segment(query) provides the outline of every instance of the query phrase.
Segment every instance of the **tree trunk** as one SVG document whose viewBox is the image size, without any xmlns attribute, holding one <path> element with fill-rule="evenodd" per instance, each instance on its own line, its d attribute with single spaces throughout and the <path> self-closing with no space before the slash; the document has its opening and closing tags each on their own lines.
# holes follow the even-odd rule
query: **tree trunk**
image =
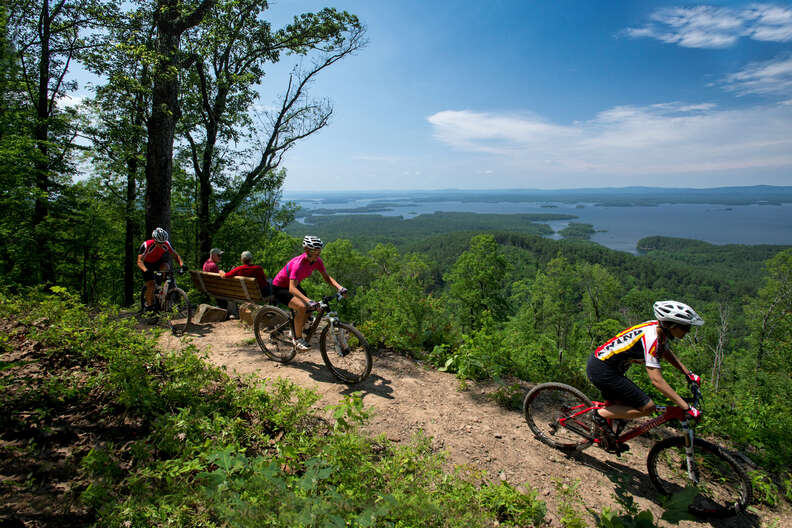
<svg viewBox="0 0 792 528">
<path fill-rule="evenodd" d="M 128 306 L 132 305 L 134 301 L 134 275 L 136 254 L 135 249 L 135 242 L 134 238 L 136 234 L 135 223 L 136 179 L 138 168 L 137 158 L 134 156 L 130 156 L 127 161 L 127 183 L 125 213 L 125 244 L 124 277 L 123 305 Z"/>
<path fill-rule="evenodd" d="M 199 196 L 198 219 L 198 261 L 207 258 L 211 249 L 212 240 L 215 233 L 211 228 L 211 222 L 209 210 L 209 203 L 212 190 L 208 180 L 208 176 L 201 175 L 199 182 Z"/>
<path fill-rule="evenodd" d="M 49 151 L 48 146 L 49 124 L 49 104 L 48 93 L 50 73 L 50 25 L 49 0 L 44 0 L 42 4 L 40 19 L 41 53 L 39 67 L 39 78 L 36 109 L 36 121 L 34 137 L 40 157 L 35 161 L 35 185 L 37 190 L 34 208 L 33 225 L 36 240 L 39 269 L 35 276 L 40 272 L 41 284 L 53 284 L 55 280 L 54 268 L 49 249 L 49 234 L 45 224 L 49 213 Z"/>
<path fill-rule="evenodd" d="M 176 124 L 180 116 L 178 101 L 179 90 L 178 73 L 180 66 L 178 58 L 179 44 L 183 32 L 199 23 L 216 0 L 204 0 L 190 15 L 182 15 L 180 10 L 183 6 L 176 0 L 158 0 L 157 5 L 157 51 L 158 61 L 155 68 L 152 95 L 152 112 L 147 124 L 148 134 L 148 143 L 146 165 L 146 190 L 145 197 L 146 231 L 150 231 L 157 227 L 161 227 L 167 231 L 171 231 L 171 191 L 173 160 L 173 144 Z"/>
<path fill-rule="evenodd" d="M 171 24 L 161 21 L 158 25 L 158 52 L 163 62 L 156 69 L 154 86 L 152 96 L 152 112 L 147 124 L 148 134 L 148 143 L 146 163 L 146 191 L 145 198 L 146 232 L 150 232 L 158 226 L 167 231 L 171 231 L 171 192 L 173 161 L 173 144 L 175 127 L 179 116 L 178 99 L 178 79 L 176 73 L 176 55 L 180 36 L 174 33 Z"/>
<path fill-rule="evenodd" d="M 712 382 L 716 393 L 719 389 L 719 384 L 727 341 L 728 328 L 729 308 L 729 304 L 719 304 L 720 326 L 718 332 L 718 341 L 713 350 L 714 357 L 712 371 Z"/>
</svg>

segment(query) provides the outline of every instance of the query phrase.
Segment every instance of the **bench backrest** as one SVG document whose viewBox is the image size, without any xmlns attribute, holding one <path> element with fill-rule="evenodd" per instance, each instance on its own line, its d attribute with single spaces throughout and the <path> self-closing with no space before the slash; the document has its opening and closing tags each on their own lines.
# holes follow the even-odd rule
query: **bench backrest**
<svg viewBox="0 0 792 528">
<path fill-rule="evenodd" d="M 190 270 L 191 276 L 196 288 L 217 298 L 234 301 L 238 301 L 242 300 L 259 303 L 265 300 L 262 294 L 256 279 L 252 277 L 243 277 L 239 276 L 227 278 L 222 278 L 219 274 L 194 270 Z"/>
</svg>

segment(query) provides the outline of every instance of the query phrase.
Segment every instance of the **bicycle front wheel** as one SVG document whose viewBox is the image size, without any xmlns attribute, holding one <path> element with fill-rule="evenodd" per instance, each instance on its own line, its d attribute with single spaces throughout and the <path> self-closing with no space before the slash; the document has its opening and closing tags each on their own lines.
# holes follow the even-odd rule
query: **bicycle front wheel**
<svg viewBox="0 0 792 528">
<path fill-rule="evenodd" d="M 291 325 L 289 315 L 279 308 L 272 306 L 264 306 L 257 312 L 254 322 L 254 332 L 258 345 L 267 357 L 277 362 L 286 363 L 294 358 L 296 351 L 291 336 Z"/>
<path fill-rule="evenodd" d="M 752 499 L 752 488 L 750 480 L 743 468 L 721 447 L 698 438 L 694 438 L 693 455 L 695 481 L 691 480 L 688 469 L 684 437 L 673 437 L 657 443 L 651 450 L 647 458 L 648 472 L 652 483 L 661 494 L 671 495 L 680 491 L 689 486 L 695 487 L 698 491 L 688 509 L 691 513 L 708 517 L 728 517 L 743 511 Z"/>
<path fill-rule="evenodd" d="M 181 288 L 173 288 L 167 294 L 165 300 L 165 311 L 169 320 L 170 325 L 174 332 L 178 330 L 182 332 L 186 330 L 190 322 L 191 316 L 191 306 L 187 295 Z"/>
<path fill-rule="evenodd" d="M 592 445 L 594 424 L 590 412 L 583 412 L 593 406 L 592 401 L 576 388 L 562 383 L 546 383 L 535 386 L 526 396 L 523 403 L 523 412 L 526 420 L 531 430 L 539 440 L 549 446 L 565 451 L 582 450 Z"/>
<path fill-rule="evenodd" d="M 372 366 L 372 357 L 369 345 L 364 336 L 352 325 L 345 323 L 336 323 L 332 325 L 328 324 L 323 330 L 320 337 L 320 349 L 323 360 L 334 376 L 344 383 L 353 384 L 361 382 L 369 376 Z"/>
</svg>

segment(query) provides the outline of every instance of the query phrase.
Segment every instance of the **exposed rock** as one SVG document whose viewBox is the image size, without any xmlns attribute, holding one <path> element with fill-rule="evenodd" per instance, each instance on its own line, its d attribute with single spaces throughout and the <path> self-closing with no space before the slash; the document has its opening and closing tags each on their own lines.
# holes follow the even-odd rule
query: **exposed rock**
<svg viewBox="0 0 792 528">
<path fill-rule="evenodd" d="M 194 323 L 200 323 L 219 322 L 224 321 L 227 317 L 228 313 L 226 310 L 206 304 L 200 304 L 193 319 Z"/>
<path fill-rule="evenodd" d="M 256 315 L 261 306 L 253 303 L 245 303 L 239 307 L 239 318 L 241 322 L 248 326 L 252 327 Z"/>
</svg>

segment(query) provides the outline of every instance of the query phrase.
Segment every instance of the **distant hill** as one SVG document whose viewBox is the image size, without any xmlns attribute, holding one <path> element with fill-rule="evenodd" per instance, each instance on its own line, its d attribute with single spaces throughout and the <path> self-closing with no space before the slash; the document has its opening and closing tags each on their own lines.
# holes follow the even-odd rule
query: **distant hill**
<svg viewBox="0 0 792 528">
<path fill-rule="evenodd" d="M 432 214 L 422 214 L 410 219 L 404 219 L 398 216 L 385 216 L 370 214 L 323 216 L 325 215 L 305 216 L 305 224 L 295 222 L 289 225 L 286 231 L 295 236 L 302 236 L 307 224 L 311 226 L 312 232 L 325 239 L 348 238 L 358 241 L 370 237 L 374 240 L 393 243 L 445 233 L 460 232 L 510 231 L 538 235 L 549 235 L 554 232 L 549 226 L 538 222 L 576 219 L 574 215 L 548 213 L 538 214 L 483 214 L 460 212 L 436 212 Z"/>
</svg>

